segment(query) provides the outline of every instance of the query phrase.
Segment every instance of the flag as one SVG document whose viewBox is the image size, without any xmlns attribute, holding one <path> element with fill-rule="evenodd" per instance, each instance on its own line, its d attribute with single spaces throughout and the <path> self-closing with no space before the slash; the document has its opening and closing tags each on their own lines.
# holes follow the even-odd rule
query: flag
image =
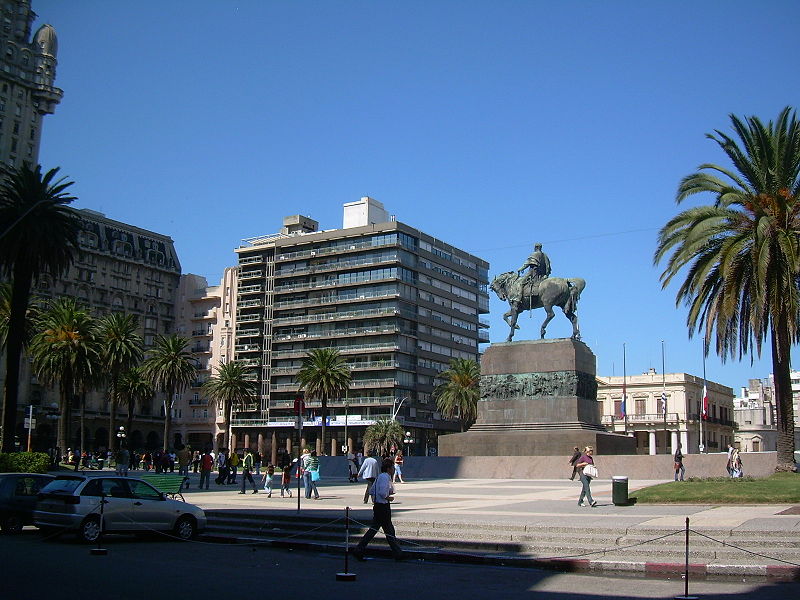
<svg viewBox="0 0 800 600">
<path fill-rule="evenodd" d="M 701 415 L 702 419 L 707 420 L 708 418 L 708 399 L 707 388 L 704 383 L 702 404 Z"/>
<path fill-rule="evenodd" d="M 625 393 L 623 393 L 622 400 L 620 406 L 620 416 L 623 418 L 627 417 L 626 416 L 626 401 L 627 397 Z"/>
<path fill-rule="evenodd" d="M 661 396 L 661 410 L 663 415 L 666 415 L 667 411 L 667 398 L 666 394 L 663 390 Z"/>
</svg>

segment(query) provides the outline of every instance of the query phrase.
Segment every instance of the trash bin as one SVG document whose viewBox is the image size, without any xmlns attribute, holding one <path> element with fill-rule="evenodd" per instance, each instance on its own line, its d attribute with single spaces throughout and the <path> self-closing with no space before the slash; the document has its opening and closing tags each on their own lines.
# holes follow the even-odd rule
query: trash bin
<svg viewBox="0 0 800 600">
<path fill-rule="evenodd" d="M 618 506 L 622 505 L 626 505 L 629 503 L 628 492 L 628 476 L 612 476 L 612 498 L 613 504 Z"/>
</svg>

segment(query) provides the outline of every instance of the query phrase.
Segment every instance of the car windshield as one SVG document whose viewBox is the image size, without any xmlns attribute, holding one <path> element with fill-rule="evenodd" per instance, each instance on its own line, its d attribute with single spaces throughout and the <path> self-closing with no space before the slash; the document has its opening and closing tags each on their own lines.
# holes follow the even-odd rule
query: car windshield
<svg viewBox="0 0 800 600">
<path fill-rule="evenodd" d="M 68 494 L 72 494 L 85 479 L 79 478 L 68 478 L 58 478 L 50 482 L 42 489 L 42 493 Z"/>
</svg>

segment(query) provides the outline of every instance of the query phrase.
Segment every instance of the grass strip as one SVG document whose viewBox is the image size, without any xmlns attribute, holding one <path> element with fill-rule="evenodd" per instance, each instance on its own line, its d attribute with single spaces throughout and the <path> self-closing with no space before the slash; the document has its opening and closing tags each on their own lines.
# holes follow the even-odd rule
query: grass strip
<svg viewBox="0 0 800 600">
<path fill-rule="evenodd" d="M 777 473 L 765 478 L 758 479 L 749 477 L 739 478 L 690 478 L 683 482 L 673 482 L 655 485 L 635 491 L 636 503 L 667 504 L 789 504 L 800 503 L 800 473 Z"/>
</svg>

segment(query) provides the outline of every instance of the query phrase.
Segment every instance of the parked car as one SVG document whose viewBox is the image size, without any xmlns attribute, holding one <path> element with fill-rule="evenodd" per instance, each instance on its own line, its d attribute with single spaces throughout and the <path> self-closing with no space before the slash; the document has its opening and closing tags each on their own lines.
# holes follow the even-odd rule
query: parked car
<svg viewBox="0 0 800 600">
<path fill-rule="evenodd" d="M 57 532 L 69 530 L 77 532 L 80 539 L 90 543 L 95 541 L 105 532 L 114 533 L 123 532 L 144 533 L 152 531 L 170 532 L 179 539 L 187 540 L 193 538 L 206 527 L 206 518 L 202 509 L 186 502 L 169 499 L 162 493 L 146 482 L 132 477 L 85 475 L 76 474 L 57 477 L 41 490 L 34 514 L 34 523 L 41 529 Z"/>
<path fill-rule="evenodd" d="M 25 473 L 0 473 L 0 526 L 3 532 L 9 534 L 17 534 L 21 532 L 24 525 L 33 524 L 33 513 L 39 491 L 48 483 L 54 479 L 53 475 Z"/>
</svg>

